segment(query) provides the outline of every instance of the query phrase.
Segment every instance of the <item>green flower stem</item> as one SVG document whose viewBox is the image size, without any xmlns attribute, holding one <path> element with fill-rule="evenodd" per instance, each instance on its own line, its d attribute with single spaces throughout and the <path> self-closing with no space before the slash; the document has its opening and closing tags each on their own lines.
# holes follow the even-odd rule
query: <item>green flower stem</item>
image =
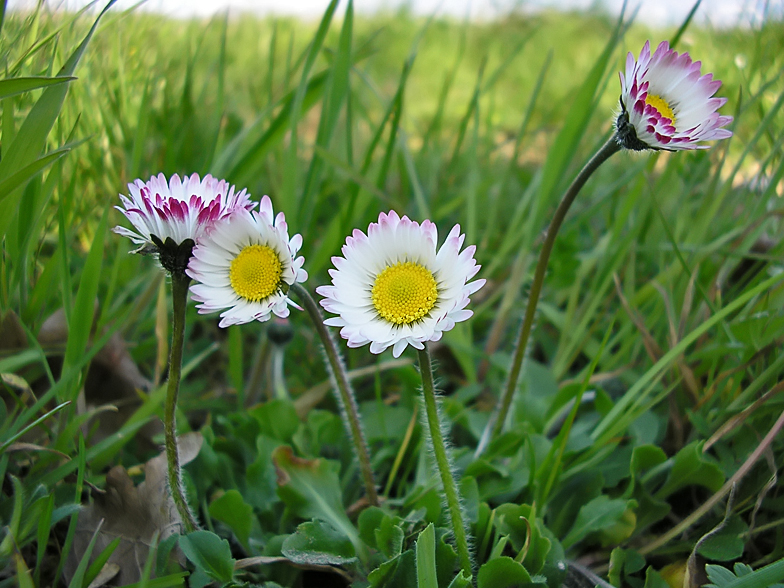
<svg viewBox="0 0 784 588">
<path fill-rule="evenodd" d="M 337 345 L 328 328 L 323 322 L 324 318 L 318 305 L 308 290 L 298 283 L 294 283 L 290 288 L 294 291 L 302 302 L 312 321 L 323 344 L 339 395 L 339 400 L 343 408 L 344 417 L 348 425 L 356 451 L 368 501 L 373 506 L 377 506 L 379 502 L 367 445 L 359 417 L 357 404 L 343 363 Z"/>
<path fill-rule="evenodd" d="M 570 207 L 583 186 L 596 169 L 610 157 L 621 149 L 617 134 L 613 135 L 586 164 L 576 177 L 565 193 L 550 223 L 541 249 L 529 295 L 525 316 L 513 357 L 512 365 L 503 394 L 488 424 L 489 435 L 483 435 L 487 444 L 502 432 L 513 397 L 519 383 L 519 378 L 528 342 L 533 325 L 550 255 L 558 232 Z M 477 453 L 484 448 L 481 443 Z"/>
<path fill-rule="evenodd" d="M 450 462 L 442 434 L 436 396 L 430 354 L 426 344 L 423 350 L 419 350 L 419 360 L 420 370 L 423 386 L 423 395 L 429 432 L 449 511 L 457 548 L 458 556 L 462 570 L 468 575 L 472 575 L 472 566 L 466 531 L 463 520 L 458 491 L 451 469 Z"/>
<path fill-rule="evenodd" d="M 164 417 L 165 445 L 168 467 L 168 479 L 171 493 L 176 506 L 185 526 L 186 532 L 191 532 L 198 529 L 198 524 L 188 505 L 182 489 L 182 480 L 176 433 L 175 413 L 178 395 L 181 371 L 184 341 L 185 319 L 188 291 L 190 279 L 185 273 L 173 272 L 171 276 L 172 284 L 172 303 L 173 307 L 172 338 L 169 366 L 169 375 Z"/>
</svg>

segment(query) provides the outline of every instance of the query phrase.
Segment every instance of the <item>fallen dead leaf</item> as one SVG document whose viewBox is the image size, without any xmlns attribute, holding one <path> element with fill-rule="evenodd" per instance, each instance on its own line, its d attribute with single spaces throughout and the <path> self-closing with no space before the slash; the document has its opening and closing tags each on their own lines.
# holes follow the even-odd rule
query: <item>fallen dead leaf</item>
<svg viewBox="0 0 784 588">
<path fill-rule="evenodd" d="M 117 409 L 112 412 L 103 412 L 95 417 L 99 422 L 98 428 L 94 428 L 92 422 L 85 423 L 85 430 L 92 431 L 91 438 L 93 442 L 98 442 L 115 433 L 136 410 L 142 401 L 137 391 L 149 392 L 152 388 L 152 382 L 142 374 L 129 352 L 126 344 L 119 333 L 114 333 L 105 344 L 95 355 L 91 361 L 85 381 L 83 401 L 79 405 L 81 415 L 97 407 L 112 405 Z M 60 369 L 62 358 L 56 354 L 56 350 L 64 350 L 68 339 L 68 327 L 63 309 L 59 309 L 49 316 L 42 325 L 38 334 L 38 340 L 42 347 L 49 350 L 49 360 L 52 371 L 57 374 Z M 140 438 L 151 443 L 152 437 L 162 431 L 159 421 L 151 421 L 140 430 Z M 96 301 L 95 309 L 97 318 L 98 305 Z M 96 335 L 92 331 L 91 338 Z"/>
<path fill-rule="evenodd" d="M 30 399 L 34 399 L 34 395 L 30 386 L 25 379 L 13 373 L 0 373 L 0 379 L 4 385 L 11 389 L 17 396 L 22 403 L 28 402 Z"/>
<path fill-rule="evenodd" d="M 79 513 L 74 542 L 64 569 L 65 582 L 69 582 L 77 566 L 100 522 L 104 521 L 92 553 L 93 559 L 105 549 L 115 538 L 121 541 L 107 562 L 120 566 L 112 581 L 119 586 L 140 581 L 153 538 L 157 533 L 159 542 L 182 531 L 183 525 L 169 491 L 167 480 L 167 463 L 165 451 L 144 464 L 145 480 L 136 487 L 124 467 L 116 466 L 107 473 L 105 491 L 94 495 L 92 502 Z M 195 432 L 179 436 L 180 462 L 184 466 L 197 456 L 204 440 L 200 433 Z"/>
<path fill-rule="evenodd" d="M 116 577 L 120 571 L 120 566 L 115 563 L 111 563 L 107 562 L 98 574 L 88 586 L 88 588 L 100 588 Z"/>
<path fill-rule="evenodd" d="M 27 336 L 21 321 L 16 313 L 12 310 L 8 310 L 0 316 L 0 351 L 14 351 L 27 348 Z"/>
</svg>

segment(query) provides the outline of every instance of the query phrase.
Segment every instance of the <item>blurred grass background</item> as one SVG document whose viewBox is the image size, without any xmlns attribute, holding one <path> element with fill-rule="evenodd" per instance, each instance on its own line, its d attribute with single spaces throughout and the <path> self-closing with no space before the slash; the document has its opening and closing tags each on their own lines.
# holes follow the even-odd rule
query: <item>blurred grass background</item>
<svg viewBox="0 0 784 588">
<path fill-rule="evenodd" d="M 403 11 L 355 19 L 349 107 L 332 126 L 328 153 L 323 153 L 324 139 L 316 141 L 324 104 L 324 78 L 333 64 L 338 41 L 338 22 L 331 28 L 315 64 L 303 114 L 297 122 L 299 172 L 310 161 L 326 155 L 315 189 L 301 172 L 286 184 L 288 128 L 271 124 L 301 80 L 303 58 L 318 25 L 287 18 L 266 19 L 249 16 L 231 20 L 179 21 L 136 12 L 109 13 L 79 68 L 80 83 L 72 83 L 51 143 L 62 144 L 68 136 L 85 141 L 62 163 L 64 176 L 75 182 L 70 236 L 85 252 L 101 212 L 130 181 L 157 173 L 214 173 L 248 189 L 257 197 L 268 192 L 277 206 L 292 214 L 288 201 L 295 193 L 316 192 L 308 201 L 314 211 L 298 214 L 325 222 L 358 175 L 377 187 L 371 197 L 378 205 L 340 223 L 339 237 L 376 216 L 378 208 L 391 207 L 422 217 L 422 212 L 468 224 L 468 239 L 490 247 L 478 255 L 487 257 L 493 269 L 508 269 L 512 252 L 507 245 L 498 258 L 495 246 L 521 230 L 507 223 L 570 112 L 590 109 L 582 139 L 569 147 L 570 174 L 608 131 L 618 107 L 617 71 L 622 68 L 627 50 L 637 53 L 646 39 L 663 40 L 675 33 L 634 23 L 612 57 L 591 103 L 575 104 L 574 95 L 616 26 L 611 18 L 598 13 L 546 11 L 537 15 L 516 15 L 486 23 L 417 18 Z M 742 27 L 719 30 L 689 28 L 677 48 L 690 51 L 723 83 L 720 94 L 729 98 L 725 113 L 743 109 L 734 129 L 737 138 L 709 153 L 678 156 L 678 163 L 723 158 L 725 147 L 730 148 L 720 178 L 740 185 L 775 173 L 775 161 L 769 161 L 781 119 L 777 106 L 783 37 L 780 22 L 767 22 L 759 30 Z M 65 55 L 62 48 L 74 46 L 92 21 L 86 16 L 54 14 L 44 8 L 32 14 L 8 13 L 5 24 L 3 54 L 11 74 L 39 75 L 56 70 Z M 323 276 L 326 261 L 340 242 L 308 224 L 303 251 L 313 276 Z M 387 142 L 390 107 L 397 126 L 393 143 L 375 149 L 368 167 L 361 157 L 379 128 Z M 33 93 L 15 99 L 14 108 L 4 108 L 6 127 L 19 124 L 37 96 Z M 611 164 L 620 170 L 641 164 L 641 158 L 624 154 Z M 374 175 L 381 160 L 386 178 L 381 186 Z M 469 219 L 454 213 L 470 199 Z M 752 140 L 769 112 L 765 136 Z M 671 156 L 661 155 L 658 169 L 668 164 Z M 332 250 L 320 253 L 329 236 Z M 400 105 L 395 104 L 397 90 L 403 87 Z M 45 231 L 42 238 L 54 240 L 54 231 Z M 4 307 L 11 303 L 6 289 Z"/>
<path fill-rule="evenodd" d="M 328 261 L 354 226 L 364 226 L 386 208 L 445 223 L 462 222 L 492 283 L 481 315 L 489 322 L 503 287 L 517 295 L 530 261 L 528 255 L 559 190 L 609 131 L 617 110 L 618 76 L 628 50 L 637 53 L 647 38 L 655 44 L 676 32 L 634 24 L 610 54 L 588 93 L 576 94 L 613 34 L 614 20 L 597 12 L 546 12 L 483 23 L 418 18 L 404 11 L 354 19 L 350 73 L 334 80 L 340 23 L 333 23 L 303 85 L 302 70 L 318 24 L 288 19 L 244 18 L 180 21 L 130 11 L 109 13 L 90 44 L 49 140 L 52 147 L 74 139 L 82 142 L 58 166 L 51 204 L 44 209 L 40 235 L 32 235 L 24 261 L 6 258 L 8 276 L 25 274 L 25 280 L 4 284 L 2 304 L 22 311 L 34 329 L 56 298 L 31 309 L 21 308 L 56 246 L 67 246 L 74 278 L 103 212 L 130 181 L 157 173 L 213 173 L 249 190 L 257 198 L 267 193 L 305 239 L 303 249 L 314 284 L 323 282 Z M 659 264 L 657 249 L 673 247 L 660 222 L 652 218 L 626 230 L 617 215 L 623 182 L 647 193 L 665 176 L 667 190 L 656 190 L 655 200 L 678 241 L 685 239 L 693 249 L 722 238 L 728 228 L 755 221 L 769 204 L 755 193 L 782 196 L 780 163 L 782 24 L 774 21 L 755 29 L 741 26 L 719 31 L 690 26 L 678 43 L 724 83 L 719 94 L 730 99 L 722 112 L 737 114 L 734 139 L 704 153 L 617 156 L 582 196 L 559 243 L 550 286 L 565 286 L 612 224 L 615 237 L 629 239 L 628 230 L 640 230 L 638 247 L 647 263 Z M 40 75 L 54 72 L 91 23 L 89 16 L 57 14 L 44 8 L 32 14 L 8 13 L 2 39 L 7 66 L 13 75 Z M 100 285 L 121 296 L 135 291 L 119 285 L 130 276 L 143 288 L 135 267 L 153 264 L 123 254 L 128 245 L 114 238 L 106 242 L 117 283 Z M 11 135 L 38 96 L 32 92 L 4 101 L 4 135 Z M 537 193 L 547 154 L 559 160 L 558 178 L 547 178 L 552 193 Z M 291 117 L 291 104 L 299 87 L 304 88 L 302 116 Z M 562 145 L 555 140 L 570 115 L 579 119 Z M 67 235 L 57 235 L 59 205 L 67 204 Z M 551 301 L 590 299 L 590 287 L 585 294 L 567 290 Z M 654 214 L 646 193 L 634 218 Z M 130 326 L 137 337 L 153 328 L 152 319 Z M 572 348 L 557 372 L 563 376 L 577 351 Z M 104 299 L 102 313 L 130 302 Z M 628 258 L 614 262 L 613 271 L 638 258 L 631 250 Z M 328 91 L 341 101 L 330 110 Z M 291 142 L 290 124 L 295 124 L 297 141 Z M 110 211 L 110 225 L 122 220 Z M 747 251 L 731 252 L 737 262 Z M 511 289 L 507 278 L 518 272 Z"/>
</svg>

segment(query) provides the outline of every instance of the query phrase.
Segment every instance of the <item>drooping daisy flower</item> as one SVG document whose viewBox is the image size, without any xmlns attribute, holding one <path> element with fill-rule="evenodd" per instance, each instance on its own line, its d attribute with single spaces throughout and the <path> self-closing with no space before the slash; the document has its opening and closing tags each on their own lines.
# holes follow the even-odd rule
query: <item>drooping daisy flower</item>
<svg viewBox="0 0 784 588">
<path fill-rule="evenodd" d="M 132 223 L 135 231 L 119 226 L 114 228 L 114 232 L 127 237 L 140 246 L 137 252 L 158 254 L 162 265 L 171 272 L 182 272 L 187 264 L 194 242 L 210 231 L 214 223 L 229 216 L 234 211 L 240 209 L 251 210 L 256 206 L 244 189 L 239 193 L 224 180 L 218 180 L 209 175 L 201 179 L 197 173 L 182 179 L 175 173 L 168 182 L 162 173 L 145 183 L 138 179 L 129 185 L 130 197 L 120 195 L 122 206 L 115 207 Z"/>
<path fill-rule="evenodd" d="M 225 327 L 257 320 L 262 322 L 268 320 L 272 314 L 285 319 L 289 314 L 288 304 L 297 307 L 288 297 L 289 286 L 296 282 L 305 282 L 308 273 L 303 269 L 304 258 L 296 256 L 302 244 L 302 237 L 298 234 L 289 239 L 287 223 L 282 212 L 274 216 L 271 200 L 265 195 L 261 201 L 260 211 L 238 210 L 227 219 L 215 224 L 211 232 L 201 238 L 194 249 L 186 274 L 199 283 L 190 286 L 192 297 L 202 304 L 196 305 L 201 315 L 222 310 L 219 326 Z"/>
<path fill-rule="evenodd" d="M 635 150 L 653 149 L 680 150 L 703 149 L 709 148 L 702 141 L 730 138 L 732 132 L 723 128 L 733 120 L 731 116 L 720 116 L 717 111 L 728 99 L 713 96 L 721 85 L 720 80 L 714 80 L 711 73 L 701 75 L 700 62 L 693 62 L 688 53 L 679 54 L 669 48 L 668 41 L 661 42 L 652 56 L 647 41 L 636 62 L 632 53 L 627 54 L 626 74 L 620 73 L 622 92 L 620 100 L 622 111 L 615 122 L 619 141 L 624 148 Z"/>
<path fill-rule="evenodd" d="M 367 235 L 356 228 L 342 249 L 343 257 L 332 257 L 336 269 L 330 271 L 333 286 L 320 286 L 316 291 L 325 298 L 320 303 L 329 312 L 340 316 L 326 319 L 325 324 L 340 327 L 349 347 L 358 347 L 370 343 L 370 352 L 377 354 L 392 346 L 394 356 L 398 358 L 408 344 L 422 350 L 426 341 L 436 341 L 457 322 L 465 321 L 474 313 L 466 309 L 470 296 L 484 285 L 485 279 L 468 282 L 481 269 L 474 259 L 475 245 L 460 251 L 465 238 L 458 224 L 453 228 L 441 248 L 437 251 L 437 227 L 427 220 L 421 224 L 391 212 L 380 214 L 378 223 L 370 223 Z"/>
</svg>

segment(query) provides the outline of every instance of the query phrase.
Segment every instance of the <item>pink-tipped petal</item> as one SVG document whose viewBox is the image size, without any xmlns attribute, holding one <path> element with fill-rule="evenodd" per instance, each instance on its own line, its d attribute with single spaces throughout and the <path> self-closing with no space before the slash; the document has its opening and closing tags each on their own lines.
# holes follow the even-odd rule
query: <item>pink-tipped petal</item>
<svg viewBox="0 0 784 588">
<path fill-rule="evenodd" d="M 618 140 L 623 147 L 636 150 L 650 149 L 689 150 L 706 147 L 701 141 L 714 140 L 731 136 L 731 132 L 724 129 L 718 134 L 713 132 L 730 123 L 724 118 L 718 121 L 710 116 L 726 103 L 726 98 L 713 97 L 722 84 L 709 73 L 701 75 L 701 61 L 693 61 L 688 53 L 680 54 L 670 48 L 668 41 L 662 41 L 651 55 L 650 42 L 646 42 L 636 61 L 630 52 L 625 62 L 625 73 L 620 74 L 622 111 L 616 121 Z"/>
<path fill-rule="evenodd" d="M 484 284 L 484 280 L 470 281 L 479 268 L 473 257 L 476 247 L 470 246 L 460 252 L 465 238 L 458 226 L 453 227 L 441 247 L 437 247 L 437 227 L 430 220 L 419 222 L 391 211 L 379 214 L 378 221 L 369 225 L 367 235 L 356 228 L 341 250 L 344 256 L 332 258 L 334 269 L 329 270 L 333 285 L 318 288 L 317 293 L 323 297 L 321 304 L 328 312 L 339 316 L 325 320 L 326 325 L 342 327 L 340 332 L 350 348 L 370 344 L 371 353 L 380 353 L 392 346 L 392 355 L 398 357 L 409 345 L 421 350 L 425 342 L 438 340 L 458 322 L 467 319 L 471 313 L 465 309 L 471 295 Z M 430 275 L 435 285 L 435 297 L 425 304 L 419 298 L 409 314 L 390 315 L 377 306 L 373 293 L 380 275 L 389 269 L 405 280 L 416 288 L 422 288 L 423 283 L 401 267 L 416 267 L 420 275 Z"/>
</svg>

